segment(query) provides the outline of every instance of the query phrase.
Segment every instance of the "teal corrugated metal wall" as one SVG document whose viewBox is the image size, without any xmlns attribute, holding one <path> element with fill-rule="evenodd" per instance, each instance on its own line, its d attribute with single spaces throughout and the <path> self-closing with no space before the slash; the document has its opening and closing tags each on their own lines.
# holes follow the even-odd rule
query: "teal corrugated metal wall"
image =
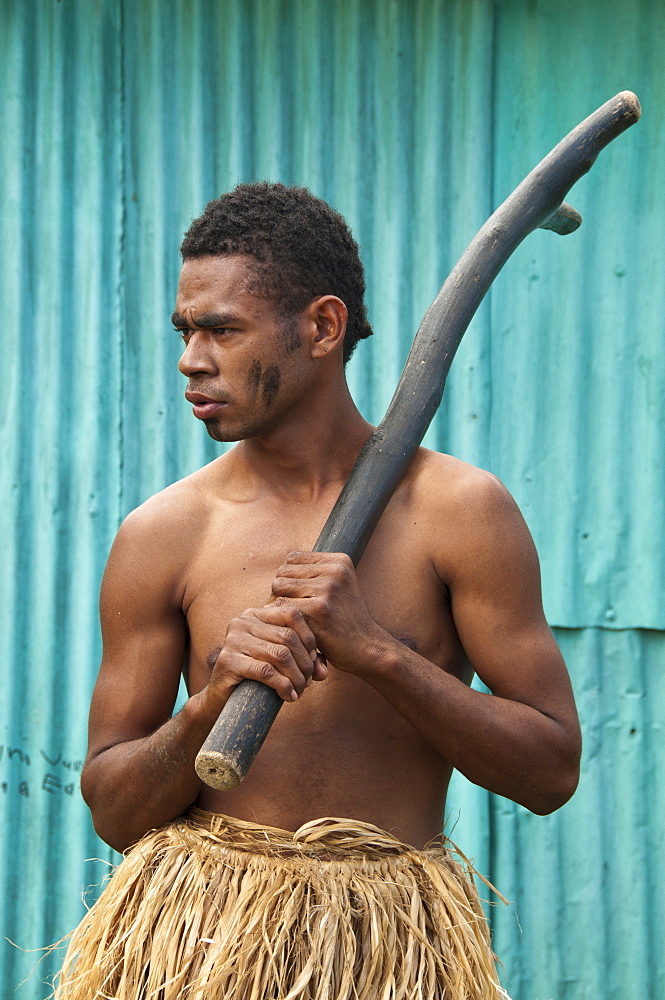
<svg viewBox="0 0 665 1000">
<path fill-rule="evenodd" d="M 209 198 L 239 181 L 265 177 L 307 185 L 346 214 L 364 251 L 375 337 L 360 347 L 349 371 L 353 392 L 367 418 L 377 421 L 385 409 L 420 317 L 454 262 L 491 210 L 570 127 L 619 89 L 633 88 L 643 101 L 644 120 L 606 152 L 570 196 L 586 220 L 579 233 L 565 239 L 537 232 L 514 255 L 478 313 L 456 360 L 443 405 L 426 441 L 498 473 L 518 499 L 540 548 L 546 608 L 572 672 L 586 737 L 581 787 L 569 806 L 543 819 L 456 778 L 450 809 L 454 836 L 513 903 L 491 908 L 496 947 L 504 962 L 506 985 L 516 1000 L 640 1000 L 665 996 L 665 964 L 662 950 L 665 812 L 662 791 L 665 630 L 663 291 L 664 159 L 665 12 L 661 0 L 559 0 L 401 0 L 271 0 L 94 0 L 0 0 L 0 55 L 2 64 L 0 294 L 11 315 L 2 327 L 0 633 L 4 679 L 0 732 L 0 802 L 3 836 L 1 933 L 27 950 L 55 940 L 77 922 L 82 886 L 100 881 L 111 853 L 95 837 L 76 786 L 85 744 L 87 706 L 99 658 L 96 589 L 119 518 L 145 497 L 214 456 L 215 448 L 189 414 L 176 369 L 179 345 L 169 323 L 177 277 L 179 236 Z M 0 989 L 7 998 L 39 958 L 0 941 Z M 39 981 L 55 966 L 49 957 L 15 995 L 21 1000 L 39 1000 L 49 992 Z"/>
</svg>

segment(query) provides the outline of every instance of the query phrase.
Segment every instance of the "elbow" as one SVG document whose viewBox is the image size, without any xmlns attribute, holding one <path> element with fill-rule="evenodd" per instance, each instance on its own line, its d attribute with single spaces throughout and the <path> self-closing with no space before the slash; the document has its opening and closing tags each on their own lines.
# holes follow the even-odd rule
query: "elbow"
<svg viewBox="0 0 665 1000">
<path fill-rule="evenodd" d="M 93 826 L 97 835 L 109 846 L 118 853 L 123 854 L 132 846 L 133 841 L 129 840 L 124 836 L 108 822 L 104 816 L 91 809 Z"/>
<path fill-rule="evenodd" d="M 81 776 L 81 792 L 84 800 L 90 810 L 93 826 L 96 833 L 106 844 L 119 853 L 123 853 L 139 838 L 128 836 L 127 831 L 123 830 L 118 822 L 119 810 L 114 807 L 113 799 L 104 793 L 103 784 L 98 781 L 95 774 L 94 761 L 89 761 L 84 766 Z"/>
<path fill-rule="evenodd" d="M 115 851 L 122 855 L 140 838 L 130 836 L 114 822 L 110 810 L 105 810 L 99 807 L 89 806 L 94 829 L 98 837 Z"/>
<path fill-rule="evenodd" d="M 137 834 L 133 836 L 113 822 L 112 810 L 106 810 L 98 806 L 88 803 L 91 813 L 93 826 L 97 836 L 116 852 L 123 854 L 141 837 Z"/>
<path fill-rule="evenodd" d="M 534 790 L 532 801 L 523 803 L 530 811 L 538 815 L 549 815 L 565 805 L 572 797 L 578 786 L 580 774 L 580 750 L 579 745 L 569 751 L 566 760 L 560 760 L 556 762 L 538 784 L 538 788 Z"/>
<path fill-rule="evenodd" d="M 578 721 L 576 717 L 566 723 L 559 723 L 554 733 L 550 733 L 549 750 L 542 762 L 542 769 L 540 773 L 540 779 L 533 803 L 525 803 L 530 810 L 538 815 L 549 815 L 565 805 L 572 797 L 578 786 L 580 775 L 582 740 Z"/>
<path fill-rule="evenodd" d="M 579 769 L 564 775 L 560 775 L 556 782 L 552 782 L 548 788 L 539 790 L 539 795 L 535 796 L 533 802 L 525 804 L 530 811 L 537 815 L 548 815 L 556 811 L 568 802 L 572 797 L 577 787 L 579 779 Z"/>
</svg>

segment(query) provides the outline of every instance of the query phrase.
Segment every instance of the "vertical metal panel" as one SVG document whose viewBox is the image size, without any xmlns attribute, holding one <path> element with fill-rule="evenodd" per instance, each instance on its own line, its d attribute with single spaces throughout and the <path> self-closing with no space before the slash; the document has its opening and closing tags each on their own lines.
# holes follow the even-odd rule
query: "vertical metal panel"
<svg viewBox="0 0 665 1000">
<path fill-rule="evenodd" d="M 553 817 L 538 818 L 456 778 L 449 808 L 453 836 L 516 904 L 491 914 L 514 997 L 632 998 L 663 995 L 664 966 L 656 935 L 663 918 L 661 898 L 648 889 L 663 879 L 662 718 L 663 635 L 630 629 L 663 629 L 663 283 L 663 123 L 656 100 L 662 90 L 665 17 L 660 0 L 587 4 L 474 0 L 352 0 L 336 6 L 321 0 L 167 0 L 163 2 L 2 0 L 0 40 L 4 82 L 1 109 L 2 221 L 0 291 L 13 320 L 3 328 L 0 458 L 3 472 L 0 633 L 5 682 L 0 733 L 0 808 L 5 823 L 2 933 L 29 949 L 54 940 L 76 923 L 81 885 L 98 881 L 104 866 L 84 866 L 83 858 L 111 854 L 97 839 L 71 779 L 84 753 L 87 706 L 99 656 L 95 598 L 106 554 L 120 518 L 144 498 L 213 457 L 219 450 L 191 418 L 176 369 L 180 344 L 170 328 L 181 234 L 206 201 L 240 180 L 267 178 L 309 186 L 347 215 L 364 252 L 374 338 L 359 347 L 348 377 L 365 416 L 377 421 L 385 409 L 419 319 L 448 271 L 489 212 L 569 128 L 615 91 L 630 86 L 644 99 L 645 120 L 607 152 L 570 198 L 586 216 L 581 232 L 565 239 L 534 233 L 501 274 L 459 351 L 443 406 L 426 441 L 500 474 L 517 497 L 537 540 L 543 563 L 546 607 L 561 640 L 581 703 L 587 743 L 582 787 L 571 804 Z M 0 943 L 0 985 L 7 996 L 37 960 Z M 37 973 L 16 996 L 44 997 Z"/>
<path fill-rule="evenodd" d="M 663 627 L 665 492 L 663 433 L 665 426 L 665 368 L 661 362 L 665 330 L 665 242 L 663 234 L 665 151 L 662 99 L 665 17 L 662 3 L 596 5 L 536 3 L 503 6 L 497 25 L 496 115 L 494 173 L 496 200 L 503 198 L 524 170 L 578 118 L 621 89 L 632 88 L 642 97 L 644 119 L 602 154 L 592 172 L 573 189 L 570 198 L 586 220 L 576 236 L 550 240 L 547 233 L 534 234 L 512 258 L 492 293 L 492 406 L 490 467 L 506 480 L 532 526 L 542 560 L 548 620 L 563 626 Z"/>
<path fill-rule="evenodd" d="M 663 718 L 665 637 L 657 631 L 555 630 L 556 638 L 571 668 L 585 740 L 582 774 L 578 793 L 562 810 L 548 817 L 537 817 L 508 801 L 493 796 L 491 877 L 513 903 L 509 910 L 500 905 L 494 909 L 495 947 L 504 964 L 506 986 L 513 997 L 555 997 L 564 1000 L 655 998 L 665 996 L 665 965 L 662 952 L 662 929 L 665 924 L 665 905 L 660 887 L 665 883 L 665 796 L 661 778 L 665 755 Z"/>
<path fill-rule="evenodd" d="M 3 186 L 0 297 L 7 314 L 3 329 L 1 469 L 3 478 L 1 570 L 3 701 L 0 734 L 0 806 L 3 831 L 1 993 L 8 997 L 41 956 L 17 952 L 4 940 L 5 935 L 27 950 L 56 941 L 81 914 L 80 889 L 101 877 L 84 859 L 111 853 L 95 838 L 77 783 L 85 748 L 85 720 L 99 649 L 96 607 L 100 573 L 118 521 L 121 456 L 118 434 L 122 338 L 118 336 L 121 226 L 119 27 L 117 8 L 108 4 L 91 15 L 79 4 L 4 4 L 1 35 L 3 86 L 0 174 Z M 23 993 L 46 996 L 37 972 Z"/>
</svg>

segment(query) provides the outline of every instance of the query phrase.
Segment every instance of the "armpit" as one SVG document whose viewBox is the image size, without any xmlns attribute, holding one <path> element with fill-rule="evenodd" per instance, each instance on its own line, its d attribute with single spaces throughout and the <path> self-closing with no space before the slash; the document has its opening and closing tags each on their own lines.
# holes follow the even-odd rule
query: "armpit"
<svg viewBox="0 0 665 1000">
<path fill-rule="evenodd" d="M 417 641 L 411 636 L 397 633 L 393 635 L 399 642 L 416 652 L 419 652 Z"/>
</svg>

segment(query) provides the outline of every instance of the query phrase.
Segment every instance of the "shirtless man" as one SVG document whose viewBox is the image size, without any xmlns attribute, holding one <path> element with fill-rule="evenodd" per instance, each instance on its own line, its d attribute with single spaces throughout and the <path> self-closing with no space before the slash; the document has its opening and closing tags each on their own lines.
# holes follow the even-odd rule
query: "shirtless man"
<svg viewBox="0 0 665 1000">
<path fill-rule="evenodd" d="M 333 253 L 325 232 L 309 232 L 323 203 L 277 186 L 243 186 L 229 197 L 268 213 L 250 238 L 235 236 L 234 223 L 215 245 L 214 202 L 186 236 L 173 322 L 185 342 L 179 368 L 188 381 L 186 397 L 214 440 L 239 442 L 231 451 L 150 499 L 126 518 L 115 541 L 104 577 L 101 601 L 104 655 L 91 707 L 89 752 L 81 781 L 99 835 L 119 852 L 196 803 L 204 809 L 290 830 L 321 815 L 351 817 L 377 824 L 418 848 L 442 829 L 447 788 L 453 767 L 473 782 L 545 815 L 570 798 L 578 781 L 580 734 L 567 670 L 542 613 L 537 556 L 529 532 L 512 498 L 494 476 L 447 455 L 420 450 L 388 506 L 357 568 L 343 555 L 310 552 L 371 428 L 356 408 L 345 381 L 344 364 L 355 344 L 344 346 L 350 295 L 317 270 Z M 212 791 L 194 773 L 194 758 L 233 688 L 245 677 L 273 686 L 286 703 L 243 784 L 231 792 Z M 297 287 L 297 266 L 311 257 L 315 294 Z M 367 335 L 360 270 L 360 301 L 352 302 L 354 335 Z M 184 660 L 189 700 L 171 719 Z M 287 229 L 306 242 L 280 252 L 286 213 Z M 480 693 L 468 686 L 475 671 L 493 694 Z"/>
<path fill-rule="evenodd" d="M 486 925 L 473 887 L 445 853 L 413 853 L 442 830 L 448 781 L 455 767 L 472 781 L 544 815 L 570 798 L 578 781 L 580 734 L 567 670 L 543 616 L 537 555 L 517 506 L 495 477 L 454 458 L 420 448 L 379 523 L 356 570 L 347 556 L 310 551 L 372 428 L 358 412 L 347 387 L 343 368 L 358 340 L 371 334 L 363 303 L 364 279 L 356 245 L 342 218 L 305 190 L 264 184 L 242 186 L 209 205 L 186 235 L 173 321 L 185 344 L 179 367 L 188 381 L 186 397 L 214 440 L 239 442 L 230 451 L 150 499 L 126 518 L 113 545 L 102 587 L 103 659 L 91 706 L 89 751 L 81 781 L 99 835 L 120 852 L 139 842 L 72 938 L 62 998 L 202 995 L 209 998 L 354 996 L 505 997 L 498 985 Z M 242 785 L 231 792 L 215 791 L 200 783 L 194 758 L 234 687 L 248 677 L 273 687 L 286 703 Z M 298 828 L 321 817 L 348 817 L 342 844 L 365 844 L 339 867 L 339 823 L 307 870 Z M 285 867 L 284 913 L 275 917 L 274 885 L 246 850 L 250 827 L 255 851 L 269 851 L 275 837 L 288 839 L 270 871 Z M 335 959 L 324 923 L 333 897 L 337 900 Z M 183 668 L 190 699 L 171 717 Z M 493 694 L 469 688 L 475 671 Z M 300 867 L 294 884 L 287 859 L 295 853 Z M 299 930 L 283 931 L 302 909 Z M 243 902 L 236 894 L 240 884 L 253 887 Z"/>
</svg>

